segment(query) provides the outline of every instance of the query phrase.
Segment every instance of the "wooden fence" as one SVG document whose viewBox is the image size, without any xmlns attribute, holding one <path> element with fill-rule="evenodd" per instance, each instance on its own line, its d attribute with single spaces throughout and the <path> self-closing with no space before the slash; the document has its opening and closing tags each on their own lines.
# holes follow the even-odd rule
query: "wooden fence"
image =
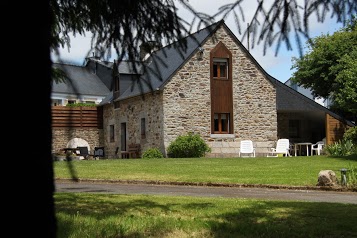
<svg viewBox="0 0 357 238">
<path fill-rule="evenodd" d="M 102 107 L 76 107 L 56 106 L 52 106 L 52 127 L 79 128 L 92 128 L 103 129 L 103 116 Z"/>
</svg>

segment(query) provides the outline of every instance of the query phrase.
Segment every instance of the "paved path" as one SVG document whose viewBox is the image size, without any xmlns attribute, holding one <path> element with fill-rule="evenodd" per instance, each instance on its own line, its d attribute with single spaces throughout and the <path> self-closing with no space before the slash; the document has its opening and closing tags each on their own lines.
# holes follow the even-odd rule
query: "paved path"
<svg viewBox="0 0 357 238">
<path fill-rule="evenodd" d="M 55 181 L 56 192 L 75 192 L 98 193 L 131 194 L 167 195 L 168 196 L 185 196 L 208 197 L 242 198 L 249 198 L 269 200 L 284 200 L 303 201 L 320 202 L 343 203 L 357 204 L 357 192 L 335 191 L 306 190 L 280 189 L 258 188 L 223 187 L 197 186 L 167 185 L 135 184 L 105 183 L 83 182 L 71 182 Z"/>
</svg>

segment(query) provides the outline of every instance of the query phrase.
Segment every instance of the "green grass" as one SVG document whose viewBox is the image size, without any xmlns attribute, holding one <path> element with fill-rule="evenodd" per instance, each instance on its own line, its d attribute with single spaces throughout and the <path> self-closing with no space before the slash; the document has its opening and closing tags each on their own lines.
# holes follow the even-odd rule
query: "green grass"
<svg viewBox="0 0 357 238">
<path fill-rule="evenodd" d="M 55 198 L 58 229 L 58 238 L 107 237 L 190 237 L 210 238 L 219 237 L 304 237 L 357 237 L 357 206 L 348 204 L 322 203 L 283 201 L 269 201 L 250 199 L 208 198 L 163 196 L 151 195 L 127 195 L 72 193 L 56 193 Z"/>
<path fill-rule="evenodd" d="M 288 185 L 297 186 L 316 186 L 318 174 L 321 170 L 333 170 L 336 174 L 337 178 L 340 179 L 340 168 L 347 168 L 351 165 L 357 167 L 357 160 L 338 158 L 333 158 L 325 156 L 302 156 L 300 157 L 258 158 L 222 158 L 156 159 L 124 159 L 92 161 L 54 162 L 55 178 L 71 178 L 72 175 L 80 179 L 99 179 L 122 180 L 141 180 L 158 181 L 181 182 L 228 183 L 251 184 Z"/>
<path fill-rule="evenodd" d="M 357 237 L 357 205 L 350 204 L 286 201 L 267 201 L 259 199 L 213 198 L 204 198 L 179 196 L 98 194 L 78 193 L 54 193 L 58 232 L 58 238 L 107 237 L 168 237 L 172 238 L 191 237 L 203 238 L 234 237 L 339 237 Z M 356 158 L 335 158 L 323 156 L 311 157 L 265 158 L 218 158 L 166 159 L 136 159 L 60 162 L 54 162 L 55 178 L 69 178 L 75 174 L 79 179 L 142 180 L 190 182 L 201 182 L 255 184 L 300 185 L 316 186 L 318 171 L 327 169 L 335 171 L 339 179 L 341 168 L 356 167 L 357 162 Z"/>
</svg>

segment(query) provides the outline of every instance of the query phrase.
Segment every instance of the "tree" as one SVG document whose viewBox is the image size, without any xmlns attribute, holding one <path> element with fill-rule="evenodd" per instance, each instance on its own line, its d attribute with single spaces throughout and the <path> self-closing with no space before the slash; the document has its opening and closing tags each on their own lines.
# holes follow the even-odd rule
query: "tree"
<svg viewBox="0 0 357 238">
<path fill-rule="evenodd" d="M 139 45 L 143 42 L 153 41 L 167 43 L 182 39 L 179 48 L 185 49 L 184 36 L 191 32 L 194 23 L 198 22 L 197 26 L 198 30 L 202 25 L 208 26 L 218 19 L 226 19 L 229 15 L 233 15 L 236 21 L 238 32 L 242 34 L 242 24 L 245 20 L 243 4 L 245 0 L 238 0 L 232 3 L 221 6 L 212 17 L 193 8 L 187 0 L 180 0 L 176 1 L 170 0 L 129 0 L 117 1 L 111 0 L 99 1 L 85 0 L 87 1 L 50 0 L 50 9 L 52 10 L 53 22 L 51 30 L 51 50 L 58 53 L 57 47 L 67 45 L 70 49 L 70 42 L 69 33 L 78 34 L 83 34 L 87 31 L 93 32 L 92 49 L 96 51 L 96 55 L 106 59 L 111 57 L 111 47 L 115 48 L 119 60 L 126 56 L 129 60 L 136 60 L 139 55 Z M 247 37 L 249 32 L 252 48 L 255 44 L 264 43 L 264 52 L 270 47 L 276 46 L 275 50 L 277 55 L 282 43 L 286 45 L 287 49 L 292 50 L 291 38 L 295 39 L 302 56 L 302 39 L 309 39 L 309 20 L 315 13 L 317 21 L 324 22 L 328 12 L 332 17 L 336 17 L 336 21 L 343 23 L 357 12 L 357 3 L 353 0 L 336 1 L 316 0 L 306 1 L 303 6 L 300 0 L 278 0 L 266 1 L 258 0 L 254 15 L 249 24 L 249 28 L 243 32 L 243 38 Z M 177 14 L 176 4 L 181 4 L 192 13 L 194 17 L 191 22 L 181 18 Z M 294 37 L 289 36 L 294 33 Z"/>
<path fill-rule="evenodd" d="M 9 80 L 13 89 L 19 89 L 21 96 L 30 94 L 33 104 L 31 113 L 26 113 L 22 110 L 14 110 L 14 104 L 9 104 L 7 121 L 19 137 L 22 154 L 11 154 L 12 165 L 9 176 L 16 177 L 9 183 L 13 188 L 9 192 L 4 204 L 10 204 L 11 209 L 7 209 L 6 224 L 7 232 L 17 236 L 56 237 L 56 223 L 54 201 L 54 180 L 53 165 L 51 155 L 52 138 L 51 123 L 51 85 L 52 79 L 50 50 L 56 50 L 56 46 L 63 44 L 70 44 L 68 37 L 69 31 L 79 35 L 87 30 L 95 32 L 94 47 L 103 53 L 110 44 L 114 44 L 119 53 L 127 51 L 131 56 L 137 56 L 137 47 L 141 40 L 149 40 L 166 37 L 169 42 L 175 40 L 180 39 L 185 31 L 182 26 L 185 21 L 178 18 L 174 6 L 175 0 L 158 1 L 144 0 L 112 0 L 102 1 L 51 0 L 47 1 L 34 1 L 21 3 L 9 2 L 4 3 L 3 10 L 15 10 L 20 20 L 4 24 L 5 32 L 12 37 L 3 37 L 5 41 L 3 45 L 9 45 L 20 49 L 9 54 L 7 62 L 15 66 L 17 75 Z M 267 46 L 275 39 L 280 42 L 287 39 L 290 28 L 288 22 L 301 24 L 304 18 L 294 20 L 289 16 L 297 16 L 294 12 L 298 10 L 291 4 L 297 1 L 276 0 L 272 5 L 271 12 L 259 7 L 261 14 L 267 16 L 264 26 L 267 26 L 259 39 L 268 39 Z M 356 12 L 357 4 L 354 0 L 326 1 L 311 1 L 305 15 L 308 19 L 311 14 L 317 11 L 317 6 L 322 6 L 319 10 L 323 9 L 336 15 L 339 21 Z M 21 61 L 21 69 L 26 66 L 27 72 L 36 72 L 36 78 L 32 80 L 23 76 L 24 74 L 14 62 L 18 61 L 19 56 L 24 54 L 24 48 L 28 57 Z M 204 15 L 191 9 L 197 18 L 206 22 L 212 20 L 211 16 Z M 281 37 L 271 34 L 274 24 L 279 25 L 277 32 L 281 32 Z M 13 143 L 10 151 L 17 152 L 19 148 L 18 143 Z M 135 37 L 130 31 L 134 29 L 140 29 L 144 32 L 136 31 L 139 37 Z M 228 9 L 236 9 L 232 6 L 221 11 L 226 13 L 233 12 Z M 186 5 L 190 9 L 187 0 L 179 0 L 178 2 Z M 15 118 L 24 119 L 20 124 Z M 28 192 L 24 189 L 28 186 L 32 190 Z M 273 15 L 285 17 L 274 19 Z M 22 97 L 17 106 L 24 102 Z M 238 10 L 241 1 L 237 1 Z M 157 20 L 144 21 L 150 18 Z M 256 19 L 256 27 L 260 24 Z M 31 157 L 23 155 L 29 153 Z M 300 30 L 296 27 L 295 32 Z M 28 30 L 25 34 L 24 28 Z"/>
<path fill-rule="evenodd" d="M 292 81 L 306 88 L 310 88 L 314 97 L 320 97 L 332 99 L 333 103 L 332 109 L 348 112 L 356 115 L 357 111 L 357 22 L 357 18 L 352 18 L 345 27 L 331 35 L 322 35 L 308 41 L 308 52 L 300 58 L 295 58 L 292 68 L 296 69 L 291 78 Z"/>
</svg>

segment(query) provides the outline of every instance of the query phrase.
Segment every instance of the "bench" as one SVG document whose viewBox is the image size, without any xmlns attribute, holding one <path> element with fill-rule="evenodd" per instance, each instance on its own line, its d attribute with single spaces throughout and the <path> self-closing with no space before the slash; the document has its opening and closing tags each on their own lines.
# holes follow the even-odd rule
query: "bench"
<svg viewBox="0 0 357 238">
<path fill-rule="evenodd" d="M 129 144 L 128 147 L 128 151 L 121 151 L 121 158 L 140 158 L 141 156 L 141 148 L 140 144 Z"/>
<path fill-rule="evenodd" d="M 140 158 L 141 156 L 141 148 L 140 144 L 131 144 L 128 146 L 129 158 Z"/>
</svg>

